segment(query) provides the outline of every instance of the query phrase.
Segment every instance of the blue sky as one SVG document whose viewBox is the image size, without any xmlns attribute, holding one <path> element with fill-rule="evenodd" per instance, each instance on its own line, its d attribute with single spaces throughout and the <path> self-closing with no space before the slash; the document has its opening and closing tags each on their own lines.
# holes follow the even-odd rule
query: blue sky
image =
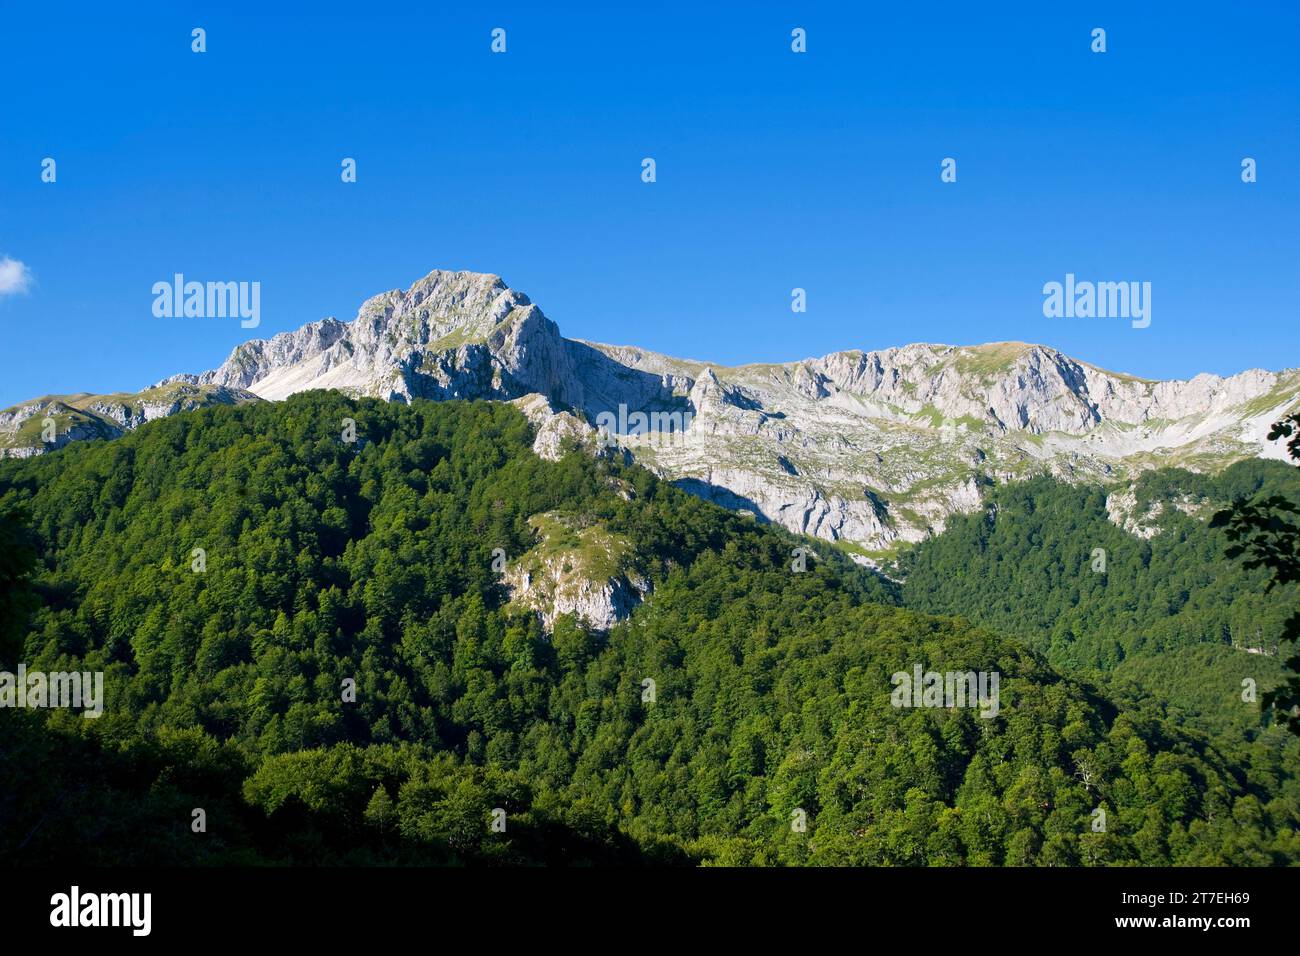
<svg viewBox="0 0 1300 956">
<path fill-rule="evenodd" d="M 1104 367 L 1157 378 L 1300 365 L 1300 185 L 1300 14 L 1294 4 L 637 4 L 314 4 L 312 15 L 267 15 L 254 4 L 51 4 L 6 4 L 0 59 L 0 252 L 30 270 L 29 288 L 0 296 L 0 406 L 48 392 L 135 390 L 172 373 L 215 367 L 237 343 L 330 315 L 350 320 L 363 299 L 441 268 L 495 272 L 536 301 L 567 335 L 738 365 L 918 342 L 1037 341 Z M 1140 331 L 1120 319 L 1045 319 L 1041 286 L 1070 272 L 1082 279 L 1150 281 L 1153 323 Z M 261 327 L 246 331 L 236 319 L 155 319 L 151 286 L 179 271 L 191 279 L 261 282 Z M 490 53 L 492 28 L 507 29 L 507 54 Z M 341 158 L 357 159 L 358 182 L 340 182 Z M 807 29 L 808 53 L 790 52 L 792 28 Z M 791 288 L 807 289 L 807 313 L 790 312 Z M 940 183 L 942 158 L 957 159 L 958 182 Z M 192 54 L 190 30 L 205 27 L 209 51 Z M 1240 162 L 1257 159 L 1259 182 L 1242 184 Z M 1107 53 L 1090 52 L 1092 28 L 1107 29 Z M 658 182 L 641 182 L 641 159 L 656 159 Z M 57 160 L 57 183 L 40 182 L 45 156 Z"/>
</svg>

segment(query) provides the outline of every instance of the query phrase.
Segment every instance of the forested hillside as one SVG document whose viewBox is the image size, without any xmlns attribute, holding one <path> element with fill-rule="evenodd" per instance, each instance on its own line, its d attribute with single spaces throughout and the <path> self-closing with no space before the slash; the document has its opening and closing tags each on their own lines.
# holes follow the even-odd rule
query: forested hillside
<svg viewBox="0 0 1300 956">
<path fill-rule="evenodd" d="M 952 520 L 944 533 L 906 554 L 899 563 L 906 606 L 930 612 L 958 614 L 1005 634 L 1019 636 L 1063 670 L 1101 680 L 1154 682 L 1165 688 L 1181 713 L 1200 716 L 1207 725 L 1232 725 L 1238 732 L 1260 724 L 1257 713 L 1240 701 L 1241 679 L 1249 675 L 1266 687 L 1278 678 L 1277 637 L 1297 597 L 1294 588 L 1265 593 L 1266 572 L 1248 571 L 1224 555 L 1229 542 L 1222 531 L 1208 526 L 1212 513 L 1235 498 L 1277 493 L 1300 501 L 1300 470 L 1278 462 L 1249 460 L 1213 477 L 1170 468 L 1144 474 L 1137 482 L 1129 513 L 1139 517 L 1147 539 L 1129 533 L 1107 518 L 1107 490 L 1092 486 L 1063 484 L 1047 478 L 988 488 L 984 511 Z"/>
<path fill-rule="evenodd" d="M 104 670 L 107 702 L 98 720 L 59 710 L 0 710 L 0 848 L 12 861 L 337 863 L 594 862 L 890 864 L 1300 863 L 1300 797 L 1291 745 L 1264 733 L 1239 752 L 1137 700 L 1113 700 L 1052 666 L 1108 668 L 1131 650 L 1195 643 L 1135 626 L 1106 640 L 1104 620 L 1080 611 L 1069 638 L 1055 632 L 1054 608 L 1017 609 L 1017 596 L 976 616 L 1013 636 L 900 608 L 898 589 L 827 548 L 798 573 L 790 552 L 804 541 L 691 497 L 637 467 L 576 452 L 555 463 L 536 457 L 527 420 L 508 404 L 352 401 L 331 393 L 306 393 L 279 404 L 210 408 L 154 422 L 117 441 L 79 444 L 40 458 L 0 463 L 0 503 L 8 561 L 0 569 L 10 637 L 1 667 Z M 530 518 L 547 513 L 629 544 L 618 565 L 654 585 L 628 620 L 601 634 L 564 615 L 550 634 L 505 591 L 494 549 L 513 563 L 537 544 Z M 1001 705 L 991 720 L 970 707 L 893 707 L 891 673 L 924 669 L 1000 673 Z M 1269 623 L 1267 604 L 1239 605 L 1234 587 L 1205 596 L 1189 577 L 1187 605 L 1229 628 Z M 938 606 L 951 596 L 921 583 L 944 572 L 943 554 L 919 552 L 904 593 Z M 1113 607 L 1137 612 L 1178 611 L 1169 596 L 1133 593 Z M 1085 549 L 1113 547 L 1108 574 L 1128 559 L 1124 531 Z M 355 419 L 357 442 L 343 441 L 345 419 Z M 195 808 L 205 810 L 206 832 L 192 829 Z M 1033 554 L 1010 548 L 1008 567 Z"/>
</svg>

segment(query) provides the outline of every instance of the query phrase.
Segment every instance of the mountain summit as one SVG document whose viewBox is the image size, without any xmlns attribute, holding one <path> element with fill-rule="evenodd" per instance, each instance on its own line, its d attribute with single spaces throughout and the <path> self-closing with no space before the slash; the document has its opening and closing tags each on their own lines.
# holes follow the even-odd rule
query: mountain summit
<svg viewBox="0 0 1300 956">
<path fill-rule="evenodd" d="M 940 530 L 949 514 L 979 507 L 981 484 L 1045 474 L 1119 482 L 1158 464 L 1213 471 L 1243 457 L 1282 455 L 1266 438 L 1268 426 L 1300 402 L 1300 370 L 1251 370 L 1226 378 L 1205 373 L 1187 381 L 1152 381 L 1105 371 L 1041 345 L 1003 342 L 969 347 L 917 344 L 871 352 L 847 351 L 797 362 L 729 367 L 679 359 L 639 349 L 570 340 L 526 297 L 489 273 L 434 271 L 405 290 L 392 290 L 368 299 L 350 323 L 330 318 L 236 348 L 222 365 L 205 373 L 174 375 L 139 395 L 47 397 L 0 412 L 0 451 L 10 455 L 34 454 L 81 437 L 110 437 L 151 418 L 204 404 L 279 399 L 313 388 L 398 401 L 417 399 L 532 399 L 524 407 L 539 423 L 573 415 L 578 432 L 612 420 L 618 442 L 643 464 L 702 496 L 800 532 L 842 542 L 868 559 Z M 665 434 L 656 424 L 675 412 L 686 431 Z M 57 425 L 53 443 L 35 425 L 49 417 Z M 623 427 L 639 413 L 646 427 Z"/>
</svg>

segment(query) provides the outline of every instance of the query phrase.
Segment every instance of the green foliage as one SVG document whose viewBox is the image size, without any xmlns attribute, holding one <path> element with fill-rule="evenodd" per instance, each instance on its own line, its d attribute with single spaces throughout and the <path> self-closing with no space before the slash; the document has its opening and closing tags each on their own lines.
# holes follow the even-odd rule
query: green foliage
<svg viewBox="0 0 1300 956">
<path fill-rule="evenodd" d="M 1147 540 L 1129 533 L 1108 518 L 1106 490 L 1092 486 L 1063 484 L 1047 478 L 989 488 L 982 513 L 952 517 L 944 533 L 901 557 L 898 573 L 905 578 L 904 604 L 930 613 L 954 613 L 1025 640 L 1062 670 L 1100 681 L 1124 663 L 1203 644 L 1271 652 L 1287 610 L 1280 601 L 1263 593 L 1266 576 L 1256 568 L 1242 567 L 1223 557 L 1228 538 L 1205 520 L 1214 505 L 1244 494 L 1300 493 L 1300 476 L 1278 462 L 1248 461 L 1209 477 L 1171 468 L 1145 474 L 1136 485 L 1136 515 L 1150 520 L 1157 532 Z M 1279 671 L 1274 657 L 1256 654 L 1257 674 L 1269 682 Z M 1096 570 L 1098 549 L 1104 550 L 1104 571 Z"/>
<path fill-rule="evenodd" d="M 27 619 L 36 604 L 29 577 L 36 565 L 37 552 L 27 527 L 28 518 L 24 511 L 0 511 L 0 666 L 16 663 L 20 652 L 27 625 Z"/>
<path fill-rule="evenodd" d="M 1106 490 L 1043 479 L 989 489 L 982 513 L 952 518 L 944 533 L 901 557 L 904 605 L 934 613 L 953 613 L 1022 639 L 1062 671 L 1098 686 L 1131 714 L 1176 724 L 1243 774 L 1261 805 L 1295 807 L 1300 796 L 1295 770 L 1300 763 L 1300 745 L 1267 728 L 1271 694 L 1284 679 L 1277 647 L 1297 591 L 1289 582 L 1266 594 L 1267 576 L 1258 565 L 1237 563 L 1224 553 L 1230 540 L 1218 523 L 1207 520 L 1214 507 L 1237 498 L 1300 497 L 1300 474 L 1278 462 L 1248 461 L 1211 477 L 1171 468 L 1147 473 L 1136 483 L 1134 513 L 1157 532 L 1146 540 L 1128 533 L 1108 518 Z M 1105 572 L 1096 570 L 1095 549 L 1105 549 Z M 1260 862 L 1253 850 L 1244 860 Z M 1259 700 L 1246 690 L 1258 686 Z"/>
<path fill-rule="evenodd" d="M 1245 557 L 1243 564 L 1247 569 L 1265 569 L 1269 574 L 1266 590 L 1271 591 L 1279 585 L 1294 595 L 1294 589 L 1286 587 L 1300 582 L 1300 508 L 1293 498 L 1278 494 L 1260 495 L 1248 500 L 1245 496 L 1237 496 L 1231 507 L 1215 515 L 1211 525 L 1223 528 L 1232 545 L 1227 552 L 1229 558 Z M 1300 610 L 1294 610 L 1280 626 L 1280 639 L 1294 645 L 1294 651 L 1285 662 L 1288 669 L 1285 681 L 1264 696 L 1264 707 L 1271 709 L 1277 721 L 1285 724 L 1293 734 L 1300 736 Z M 1273 425 L 1268 438 L 1273 441 L 1286 436 L 1288 453 L 1294 461 L 1300 462 L 1300 416 L 1290 415 Z M 1293 595 L 1289 604 L 1294 608 L 1296 604 Z"/>
<path fill-rule="evenodd" d="M 1296 862 L 1299 809 L 1284 750 L 1262 735 L 1249 765 L 1150 708 L 1118 707 L 1087 683 L 1064 677 L 1024 642 L 897 607 L 898 590 L 830 549 L 803 574 L 789 568 L 794 537 L 700 501 L 633 467 L 576 453 L 552 463 L 533 455 L 527 420 L 507 404 L 446 402 L 402 405 L 309 392 L 282 403 L 206 409 L 154 422 L 117 441 L 77 443 L 51 456 L 0 463 L 0 514 L 26 509 L 39 552 L 22 656 L 29 668 L 105 670 L 107 703 L 98 720 L 63 711 L 0 711 L 0 775 L 24 783 L 0 792 L 0 850 L 24 862 L 245 863 L 609 863 L 997 865 Z M 647 601 L 606 635 L 563 615 L 547 636 L 534 615 L 510 604 L 491 561 L 498 546 L 514 561 L 539 544 L 535 517 L 562 513 L 629 545 L 617 563 L 654 583 Z M 894 708 L 890 676 L 921 663 L 925 669 L 999 672 L 1002 707 L 991 720 L 968 708 Z M 1183 646 L 1174 638 L 1133 639 L 1119 646 Z M 340 441 L 343 418 L 356 419 L 359 443 Z M 206 809 L 208 833 L 190 830 L 193 808 Z M 1110 819 L 1106 834 L 1090 832 L 1096 807 Z M 790 826 L 796 810 L 807 815 L 806 833 Z M 354 704 L 341 694 L 346 679 L 357 682 Z M 494 810 L 504 811 L 505 832 L 490 828 Z M 201 547 L 207 570 L 191 570 Z"/>
</svg>

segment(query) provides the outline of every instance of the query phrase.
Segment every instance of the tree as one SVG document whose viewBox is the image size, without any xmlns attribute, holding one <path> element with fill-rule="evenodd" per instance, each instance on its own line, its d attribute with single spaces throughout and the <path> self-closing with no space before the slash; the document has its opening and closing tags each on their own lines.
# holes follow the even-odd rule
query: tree
<svg viewBox="0 0 1300 956">
<path fill-rule="evenodd" d="M 22 652 L 29 615 L 36 605 L 29 578 L 36 563 L 37 555 L 27 523 L 27 517 L 22 511 L 0 512 L 0 664 L 16 661 Z"/>
<path fill-rule="evenodd" d="M 1278 586 L 1300 582 L 1300 508 L 1293 501 L 1280 495 L 1271 495 L 1255 500 L 1237 499 L 1231 507 L 1215 514 L 1210 525 L 1224 528 L 1232 544 L 1225 553 L 1231 558 L 1245 556 L 1244 567 L 1267 569 L 1271 574 L 1266 593 Z M 1264 694 L 1260 703 L 1265 710 L 1271 709 L 1278 723 L 1284 723 L 1293 734 L 1300 735 L 1300 644 L 1285 663 L 1290 673 L 1282 685 Z M 1288 453 L 1293 460 L 1300 462 L 1300 415 L 1291 414 L 1273 425 L 1268 437 L 1271 442 L 1286 436 Z M 1300 638 L 1300 610 L 1295 610 L 1284 622 L 1280 640 L 1294 642 Z"/>
<path fill-rule="evenodd" d="M 395 814 L 394 805 L 385 787 L 381 784 L 377 787 L 364 812 L 365 819 L 382 832 L 388 830 L 393 822 Z"/>
</svg>

